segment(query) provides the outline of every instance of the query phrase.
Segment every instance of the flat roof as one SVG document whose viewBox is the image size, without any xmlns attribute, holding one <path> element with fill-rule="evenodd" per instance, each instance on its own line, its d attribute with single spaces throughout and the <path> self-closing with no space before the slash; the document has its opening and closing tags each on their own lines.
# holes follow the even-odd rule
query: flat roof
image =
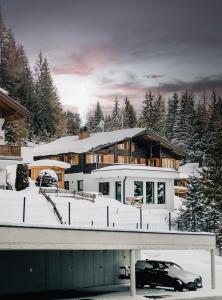
<svg viewBox="0 0 222 300">
<path fill-rule="evenodd" d="M 171 231 L 165 232 L 154 232 L 142 230 L 120 230 L 111 228 L 107 229 L 95 229 L 77 228 L 73 226 L 62 225 L 58 226 L 33 226 L 2 224 L 0 226 L 0 250 L 17 250 L 21 249 L 26 250 L 38 250 L 42 249 L 47 250 L 118 250 L 126 249 L 145 250 L 153 249 L 174 250 L 188 250 L 201 249 L 206 250 L 215 249 L 216 242 L 215 235 L 211 233 L 175 232 Z"/>
</svg>

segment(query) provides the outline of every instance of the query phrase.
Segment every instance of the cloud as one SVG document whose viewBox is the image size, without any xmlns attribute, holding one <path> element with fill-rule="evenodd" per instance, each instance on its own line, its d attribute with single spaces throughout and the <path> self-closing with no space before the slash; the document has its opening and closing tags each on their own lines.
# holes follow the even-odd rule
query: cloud
<svg viewBox="0 0 222 300">
<path fill-rule="evenodd" d="M 144 94 L 145 88 L 143 85 L 136 82 L 123 82 L 125 83 L 120 83 L 114 84 L 108 88 L 110 88 L 110 89 L 124 92 L 126 94 L 130 93 L 137 94 Z"/>
<path fill-rule="evenodd" d="M 222 75 L 213 75 L 215 76 L 201 77 L 197 77 L 192 81 L 185 81 L 177 80 L 173 82 L 163 83 L 159 83 L 159 88 L 162 93 L 169 93 L 182 91 L 186 89 L 193 92 L 201 92 L 205 89 L 207 91 L 217 90 L 222 91 Z"/>
<path fill-rule="evenodd" d="M 148 75 L 145 75 L 146 78 L 151 79 L 159 79 L 164 77 L 166 75 L 164 74 L 152 74 Z"/>
<path fill-rule="evenodd" d="M 107 43 L 102 43 L 99 45 L 86 45 L 81 47 L 80 53 L 73 52 L 66 58 L 64 63 L 60 64 L 61 65 L 54 66 L 52 70 L 54 74 L 59 75 L 73 75 L 86 76 L 92 74 L 95 70 L 102 69 L 111 64 L 115 60 L 116 56 L 116 50 L 111 44 Z"/>
</svg>

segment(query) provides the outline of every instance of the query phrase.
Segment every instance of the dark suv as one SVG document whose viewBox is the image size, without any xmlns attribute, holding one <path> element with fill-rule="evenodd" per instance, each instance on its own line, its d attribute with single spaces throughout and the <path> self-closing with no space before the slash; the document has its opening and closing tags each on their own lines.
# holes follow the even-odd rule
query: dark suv
<svg viewBox="0 0 222 300">
<path fill-rule="evenodd" d="M 141 287 L 141 289 L 144 285 L 148 285 L 152 288 L 155 288 L 156 286 L 173 287 L 176 291 L 181 291 L 184 289 L 192 290 L 196 290 L 198 287 L 202 287 L 202 279 L 199 275 L 184 270 L 178 265 L 172 262 L 166 261 L 144 260 L 139 260 L 136 264 L 136 283 L 137 287 Z"/>
</svg>

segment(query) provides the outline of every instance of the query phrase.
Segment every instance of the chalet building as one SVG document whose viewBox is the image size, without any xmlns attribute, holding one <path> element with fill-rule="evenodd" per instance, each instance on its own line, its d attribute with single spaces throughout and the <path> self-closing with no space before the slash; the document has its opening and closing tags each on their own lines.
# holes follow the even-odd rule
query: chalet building
<svg viewBox="0 0 222 300">
<path fill-rule="evenodd" d="M 97 191 L 108 197 L 114 198 L 124 203 L 135 201 L 140 201 L 144 207 L 151 207 L 173 209 L 174 184 L 174 180 L 180 177 L 178 171 L 181 160 L 187 159 L 187 154 L 182 150 L 152 131 L 142 128 L 134 128 L 90 134 L 86 128 L 82 128 L 78 136 L 66 136 L 47 144 L 35 147 L 34 154 L 34 160 L 47 159 L 58 160 L 68 163 L 72 166 L 65 171 L 65 188 L 70 190 L 83 191 Z"/>
<path fill-rule="evenodd" d="M 5 130 L 4 125 L 6 120 L 10 120 L 10 121 L 22 119 L 30 116 L 30 112 L 23 106 L 18 102 L 10 97 L 6 91 L 0 88 L 0 188 L 6 188 L 6 166 L 16 164 L 22 163 L 21 152 L 21 146 L 11 145 L 5 144 Z"/>
</svg>

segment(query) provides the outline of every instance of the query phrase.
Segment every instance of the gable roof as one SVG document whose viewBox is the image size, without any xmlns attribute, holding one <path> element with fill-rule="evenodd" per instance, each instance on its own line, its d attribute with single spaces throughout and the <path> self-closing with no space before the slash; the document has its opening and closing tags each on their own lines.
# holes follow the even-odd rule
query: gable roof
<svg viewBox="0 0 222 300">
<path fill-rule="evenodd" d="M 54 141 L 47 144 L 41 145 L 34 148 L 34 156 L 40 156 L 55 155 L 65 153 L 82 153 L 87 152 L 91 150 L 97 150 L 102 148 L 125 140 L 131 138 L 138 136 L 147 136 L 151 140 L 157 142 L 171 150 L 178 155 L 184 157 L 188 157 L 186 153 L 182 150 L 180 148 L 176 147 L 166 140 L 155 133 L 151 131 L 144 128 L 131 128 L 127 129 L 123 129 L 114 131 L 105 132 L 93 133 L 86 139 L 79 140 L 79 136 L 68 136 L 60 138 Z"/>
<path fill-rule="evenodd" d="M 1 116 L 4 118 L 11 121 L 29 117 L 32 114 L 26 108 L 17 101 L 13 99 L 6 93 L 1 89 L 0 90 L 0 118 Z"/>
</svg>

